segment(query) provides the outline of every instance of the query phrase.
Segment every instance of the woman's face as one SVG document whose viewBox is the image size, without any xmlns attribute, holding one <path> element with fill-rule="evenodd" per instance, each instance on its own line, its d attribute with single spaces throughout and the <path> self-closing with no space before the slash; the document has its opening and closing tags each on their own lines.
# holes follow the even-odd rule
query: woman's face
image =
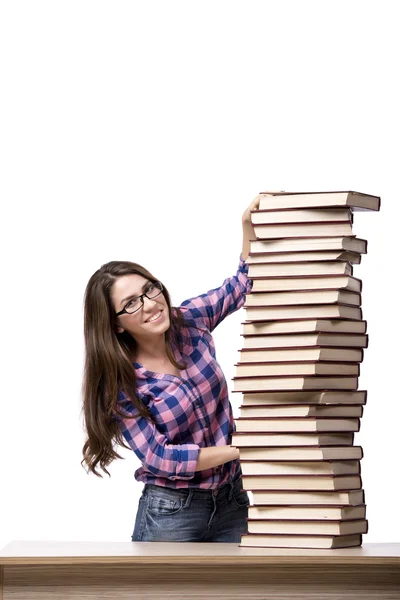
<svg viewBox="0 0 400 600">
<path fill-rule="evenodd" d="M 170 326 L 170 322 L 167 301 L 162 293 L 152 300 L 143 295 L 143 306 L 138 311 L 131 314 L 124 313 L 117 318 L 117 332 L 122 333 L 125 329 L 136 339 L 144 338 L 165 333 Z M 116 313 L 122 310 L 128 303 L 133 301 L 146 292 L 151 283 L 148 279 L 136 274 L 130 274 L 118 278 L 113 285 L 111 291 L 111 298 Z"/>
</svg>

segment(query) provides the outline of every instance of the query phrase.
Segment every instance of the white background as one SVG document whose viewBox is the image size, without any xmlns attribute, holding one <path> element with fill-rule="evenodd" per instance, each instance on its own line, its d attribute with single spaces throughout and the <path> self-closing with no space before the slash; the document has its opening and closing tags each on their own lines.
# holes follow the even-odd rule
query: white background
<svg viewBox="0 0 400 600">
<path fill-rule="evenodd" d="M 361 366 L 360 389 L 368 389 L 368 401 L 356 440 L 365 449 L 362 470 L 370 530 L 364 542 L 400 542 L 398 454 L 399 423 L 398 336 L 399 104 L 398 76 L 400 43 L 394 1 L 173 1 L 168 2 L 41 1 L 8 0 L 0 4 L 1 104 L 1 196 L 2 318 L 0 547 L 12 540 L 77 540 L 130 541 L 142 485 L 132 476 L 139 463 L 132 451 L 119 449 L 125 460 L 114 461 L 103 479 L 87 474 L 80 464 L 84 439 L 80 393 L 83 362 L 83 293 L 90 275 L 110 259 L 140 262 L 168 286 L 174 304 L 216 286 L 236 271 L 241 245 L 241 214 L 261 190 L 311 191 L 354 190 L 382 196 L 381 212 L 355 214 L 354 232 L 369 241 L 368 252 L 353 274 L 363 280 L 363 307 L 371 342 Z M 217 354 L 230 386 L 239 347 L 242 310 L 222 322 L 215 334 Z M 237 417 L 240 394 L 230 396 Z"/>
</svg>

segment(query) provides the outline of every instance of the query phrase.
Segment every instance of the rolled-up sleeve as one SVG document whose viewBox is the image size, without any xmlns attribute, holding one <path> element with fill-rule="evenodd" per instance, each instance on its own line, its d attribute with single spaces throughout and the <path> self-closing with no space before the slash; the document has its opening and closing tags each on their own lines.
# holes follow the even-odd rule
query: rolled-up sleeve
<svg viewBox="0 0 400 600">
<path fill-rule="evenodd" d="M 253 281 L 248 276 L 248 265 L 240 254 L 240 259 L 238 269 L 235 275 L 224 280 L 222 285 L 203 294 L 186 300 L 181 304 L 180 308 L 186 309 L 190 316 L 197 324 L 206 326 L 209 331 L 213 331 L 218 324 L 228 315 L 239 309 L 245 303 L 245 294 L 252 290 Z"/>
<path fill-rule="evenodd" d="M 147 419 L 139 415 L 132 418 L 125 418 L 115 415 L 124 438 L 141 462 L 144 468 L 156 477 L 167 478 L 172 480 L 179 479 L 190 479 L 194 477 L 196 470 L 198 456 L 200 448 L 198 445 L 189 443 L 178 445 L 170 444 L 167 438 L 158 430 L 154 424 Z M 118 407 L 120 411 L 133 415 L 137 412 L 130 401 L 120 391 Z"/>
</svg>

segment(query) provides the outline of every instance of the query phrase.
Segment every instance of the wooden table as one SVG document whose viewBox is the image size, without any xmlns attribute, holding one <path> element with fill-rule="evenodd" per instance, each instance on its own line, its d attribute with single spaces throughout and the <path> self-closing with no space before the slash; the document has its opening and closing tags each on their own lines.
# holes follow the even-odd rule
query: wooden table
<svg viewBox="0 0 400 600">
<path fill-rule="evenodd" d="M 249 598 L 253 600 L 326 599 L 368 600 L 373 598 L 383 600 L 400 600 L 400 544 L 365 544 L 359 548 L 332 550 L 306 550 L 242 548 L 235 544 L 211 543 L 97 542 L 13 541 L 0 551 L 0 600 L 83 600 L 96 599 L 119 600 L 148 599 L 207 600 L 211 599 L 238 600 Z"/>
</svg>

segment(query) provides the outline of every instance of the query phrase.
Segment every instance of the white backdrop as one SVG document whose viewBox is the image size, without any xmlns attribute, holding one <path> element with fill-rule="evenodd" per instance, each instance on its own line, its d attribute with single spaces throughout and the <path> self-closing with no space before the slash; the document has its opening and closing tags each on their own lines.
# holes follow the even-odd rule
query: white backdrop
<svg viewBox="0 0 400 600">
<path fill-rule="evenodd" d="M 353 274 L 363 280 L 363 307 L 371 342 L 361 366 L 360 388 L 370 393 L 356 442 L 364 448 L 362 471 L 370 530 L 364 542 L 400 541 L 398 458 L 399 419 L 398 352 L 399 325 L 397 288 L 399 196 L 399 113 L 398 60 L 400 48 L 394 2 L 376 1 L 151 1 L 4 1 L 0 4 L 1 108 L 2 287 L 1 474 L 0 547 L 12 540 L 130 540 L 142 485 L 133 479 L 139 463 L 132 451 L 119 449 L 125 460 L 113 461 L 103 479 L 87 474 L 80 465 L 83 442 L 80 393 L 83 362 L 83 293 L 89 277 L 104 261 L 129 260 L 142 263 L 168 286 L 174 303 L 217 286 L 236 271 L 241 245 L 241 215 L 256 194 L 267 189 L 294 191 L 354 190 L 382 196 L 382 211 L 355 215 L 354 232 L 369 241 L 369 251 Z M 230 385 L 239 348 L 242 310 L 224 321 L 215 332 L 217 355 Z M 240 394 L 230 395 L 237 417 Z"/>
</svg>

